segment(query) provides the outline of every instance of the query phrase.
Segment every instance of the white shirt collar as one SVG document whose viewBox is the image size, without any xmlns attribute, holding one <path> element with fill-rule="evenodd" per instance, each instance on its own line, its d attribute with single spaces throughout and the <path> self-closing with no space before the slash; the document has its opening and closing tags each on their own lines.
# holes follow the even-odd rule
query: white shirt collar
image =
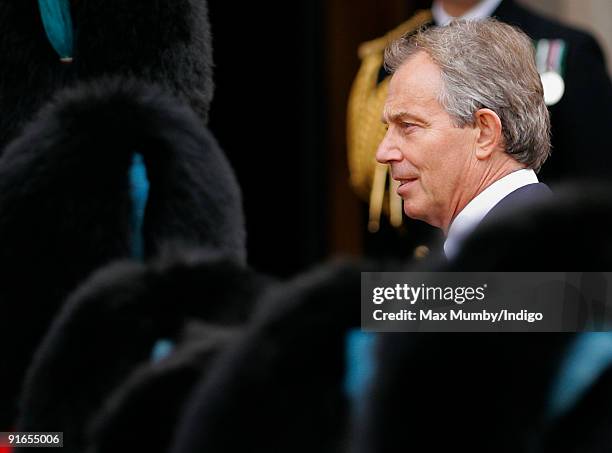
<svg viewBox="0 0 612 453">
<path fill-rule="evenodd" d="M 450 226 L 446 240 L 444 244 L 444 251 L 447 258 L 451 259 L 455 257 L 463 241 L 476 227 L 495 205 L 508 195 L 521 187 L 539 182 L 535 172 L 531 169 L 522 169 L 513 172 L 494 182 L 469 202 L 455 218 Z"/>
<path fill-rule="evenodd" d="M 483 0 L 465 13 L 461 18 L 467 20 L 481 20 L 490 17 L 499 5 L 502 0 Z M 443 8 L 441 0 L 434 0 L 432 7 L 432 15 L 437 25 L 444 26 L 449 24 L 455 18 L 449 15 Z"/>
</svg>

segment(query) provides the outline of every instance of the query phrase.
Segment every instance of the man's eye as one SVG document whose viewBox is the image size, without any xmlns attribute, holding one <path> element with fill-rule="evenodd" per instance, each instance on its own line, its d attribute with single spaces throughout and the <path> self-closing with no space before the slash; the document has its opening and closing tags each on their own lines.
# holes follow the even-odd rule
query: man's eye
<svg viewBox="0 0 612 453">
<path fill-rule="evenodd" d="M 405 133 L 408 133 L 413 132 L 413 131 L 417 126 L 413 123 L 404 122 L 400 123 L 400 125 L 401 130 Z"/>
</svg>

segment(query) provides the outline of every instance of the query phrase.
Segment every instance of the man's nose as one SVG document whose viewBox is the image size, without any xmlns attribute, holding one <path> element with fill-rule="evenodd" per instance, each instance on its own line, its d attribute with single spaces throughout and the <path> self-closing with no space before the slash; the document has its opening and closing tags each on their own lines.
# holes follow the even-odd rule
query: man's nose
<svg viewBox="0 0 612 453">
<path fill-rule="evenodd" d="M 377 150 L 376 155 L 376 160 L 380 163 L 385 164 L 393 162 L 398 162 L 403 159 L 403 155 L 401 151 L 395 142 L 395 141 L 388 130 L 384 137 Z"/>
</svg>

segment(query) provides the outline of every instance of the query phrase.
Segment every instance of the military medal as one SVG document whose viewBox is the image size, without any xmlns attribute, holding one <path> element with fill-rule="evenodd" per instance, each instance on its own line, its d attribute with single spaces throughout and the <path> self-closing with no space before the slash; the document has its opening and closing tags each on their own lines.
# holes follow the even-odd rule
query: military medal
<svg viewBox="0 0 612 453">
<path fill-rule="evenodd" d="M 565 90 L 565 84 L 563 78 L 556 72 L 552 71 L 548 71 L 540 75 L 542 81 L 544 92 L 544 98 L 546 105 L 551 106 L 559 102 L 563 95 Z"/>
<path fill-rule="evenodd" d="M 564 40 L 550 40 L 542 39 L 537 42 L 536 55 L 537 68 L 540 75 L 544 93 L 544 98 L 546 106 L 552 106 L 559 102 L 563 96 L 565 91 L 565 83 L 562 76 L 563 72 L 563 65 L 566 46 Z"/>
</svg>

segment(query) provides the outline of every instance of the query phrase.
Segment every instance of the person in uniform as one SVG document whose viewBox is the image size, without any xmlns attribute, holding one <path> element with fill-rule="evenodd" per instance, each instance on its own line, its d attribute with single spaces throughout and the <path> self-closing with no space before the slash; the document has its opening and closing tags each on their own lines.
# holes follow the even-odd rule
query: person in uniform
<svg viewBox="0 0 612 453">
<path fill-rule="evenodd" d="M 609 178 L 612 174 L 612 158 L 607 151 L 607 129 L 612 119 L 612 88 L 601 49 L 596 41 L 591 35 L 533 13 L 513 0 L 435 0 L 431 9 L 417 12 L 413 17 L 382 37 L 362 44 L 358 51 L 362 62 L 353 84 L 348 105 L 348 160 L 353 188 L 361 197 L 369 202 L 369 231 L 379 233 L 366 237 L 365 252 L 373 256 L 392 255 L 404 257 L 413 250 L 418 257 L 428 250 L 423 244 L 430 244 L 436 237 L 435 230 L 402 216 L 402 201 L 396 193 L 397 183 L 388 177 L 387 165 L 376 163 L 374 156 L 385 130 L 380 118 L 389 83 L 389 76 L 382 64 L 384 49 L 388 44 L 402 35 L 420 28 L 446 24 L 456 17 L 467 19 L 481 19 L 492 16 L 502 21 L 519 27 L 531 37 L 536 50 L 537 64 L 544 88 L 545 99 L 550 111 L 552 126 L 552 154 L 545 168 L 538 176 L 545 183 L 554 183 L 571 179 Z M 389 223 L 382 216 L 382 212 L 388 214 Z"/>
</svg>

